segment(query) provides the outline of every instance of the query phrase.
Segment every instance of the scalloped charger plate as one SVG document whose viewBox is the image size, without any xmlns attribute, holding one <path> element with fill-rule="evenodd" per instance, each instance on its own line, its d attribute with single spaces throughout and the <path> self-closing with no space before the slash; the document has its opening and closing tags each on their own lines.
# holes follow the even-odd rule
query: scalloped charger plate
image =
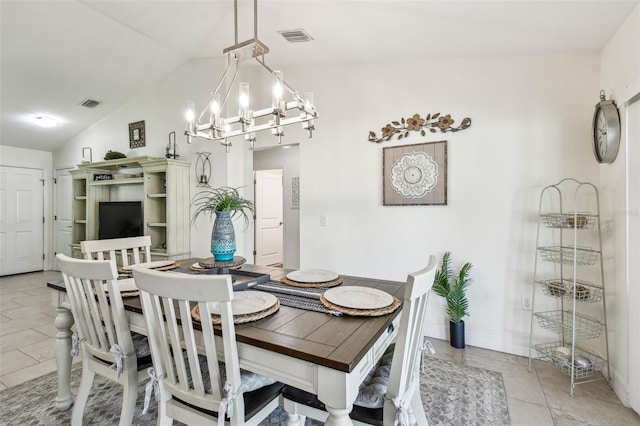
<svg viewBox="0 0 640 426">
<path fill-rule="evenodd" d="M 234 297 L 232 301 L 232 308 L 234 316 L 251 314 L 259 312 L 270 308 L 276 304 L 277 298 L 272 294 L 260 291 L 250 290 L 245 290 L 234 293 Z M 209 306 L 213 314 L 220 315 L 220 302 L 210 302 Z"/>
<path fill-rule="evenodd" d="M 368 310 L 385 308 L 394 302 L 393 295 L 378 289 L 360 286 L 351 286 L 343 287 L 341 286 L 328 289 L 324 294 L 325 299 L 333 304 L 348 308 Z"/>
<path fill-rule="evenodd" d="M 319 283 L 331 281 L 335 280 L 340 276 L 336 273 L 331 271 L 318 269 L 308 269 L 306 270 L 301 270 L 289 272 L 286 277 L 290 280 L 302 283 Z"/>
<path fill-rule="evenodd" d="M 171 260 L 168 260 L 164 261 L 155 261 L 136 264 L 130 265 L 127 267 L 122 267 L 121 270 L 130 272 L 132 267 L 137 266 L 149 269 L 156 269 L 166 267 L 175 264 L 175 261 Z"/>
</svg>

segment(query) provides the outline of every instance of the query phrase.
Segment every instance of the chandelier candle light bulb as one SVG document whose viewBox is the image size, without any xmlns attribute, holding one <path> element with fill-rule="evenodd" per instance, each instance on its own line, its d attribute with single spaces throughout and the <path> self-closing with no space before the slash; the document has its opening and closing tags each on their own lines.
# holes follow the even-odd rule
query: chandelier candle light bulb
<svg viewBox="0 0 640 426">
<path fill-rule="evenodd" d="M 284 109 L 282 104 L 283 98 L 283 73 L 276 69 L 273 73 L 273 91 L 272 106 L 274 111 L 274 115 L 277 117 L 284 115 Z"/>
</svg>

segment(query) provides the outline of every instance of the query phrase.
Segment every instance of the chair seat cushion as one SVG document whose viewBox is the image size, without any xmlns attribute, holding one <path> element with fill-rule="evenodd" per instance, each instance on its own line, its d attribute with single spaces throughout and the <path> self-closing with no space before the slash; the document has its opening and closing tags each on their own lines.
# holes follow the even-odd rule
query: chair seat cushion
<svg viewBox="0 0 640 426">
<path fill-rule="evenodd" d="M 131 335 L 137 361 L 137 370 L 140 371 L 147 368 L 152 366 L 152 362 L 151 353 L 149 345 L 147 336 L 135 332 L 131 332 Z M 112 361 L 105 359 L 96 356 L 95 359 L 98 359 L 102 362 L 111 364 Z"/>
<path fill-rule="evenodd" d="M 242 392 L 245 410 L 245 421 L 250 419 L 259 412 L 272 401 L 279 396 L 284 385 L 271 378 L 247 371 L 241 369 L 241 384 L 237 392 Z M 211 393 L 211 382 L 209 379 L 209 371 L 205 356 L 199 355 L 199 361 L 205 387 L 205 392 Z M 173 399 L 183 404 L 213 417 L 217 417 L 218 413 L 214 411 L 205 409 L 186 402 L 174 396 Z M 224 378 L 226 377 L 225 364 L 220 361 L 219 366 L 220 375 Z M 227 415 L 226 420 L 230 420 Z"/>
<path fill-rule="evenodd" d="M 253 391 L 272 384 L 276 383 L 275 379 L 252 372 L 241 369 L 240 371 L 241 379 L 241 383 L 237 391 L 244 393 Z M 210 380 L 208 380 L 209 372 L 205 357 L 199 355 L 200 364 L 203 376 L 208 377 L 205 381 L 205 391 L 210 393 Z M 224 362 L 219 362 L 219 375 L 223 378 L 223 382 L 226 381 L 226 372 Z"/>
<path fill-rule="evenodd" d="M 377 366 L 370 371 L 361 384 L 359 388 L 359 392 L 354 403 L 354 405 L 366 408 L 379 408 L 383 407 L 388 385 L 395 345 L 390 345 L 385 352 Z"/>
<path fill-rule="evenodd" d="M 151 355 L 151 353 L 147 336 L 135 332 L 131 332 L 132 339 L 137 358 L 145 358 Z"/>
</svg>

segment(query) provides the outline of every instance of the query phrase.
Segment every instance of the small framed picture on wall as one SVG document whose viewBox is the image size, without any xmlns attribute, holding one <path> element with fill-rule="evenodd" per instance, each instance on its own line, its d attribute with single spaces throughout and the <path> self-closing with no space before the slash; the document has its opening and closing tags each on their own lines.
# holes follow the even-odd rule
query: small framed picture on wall
<svg viewBox="0 0 640 426">
<path fill-rule="evenodd" d="M 136 122 L 132 123 L 129 123 L 129 130 L 130 148 L 137 148 L 145 146 L 145 120 Z"/>
<path fill-rule="evenodd" d="M 407 145 L 383 148 L 383 205 L 447 205 L 447 141 L 440 141 L 411 145 Z"/>
</svg>

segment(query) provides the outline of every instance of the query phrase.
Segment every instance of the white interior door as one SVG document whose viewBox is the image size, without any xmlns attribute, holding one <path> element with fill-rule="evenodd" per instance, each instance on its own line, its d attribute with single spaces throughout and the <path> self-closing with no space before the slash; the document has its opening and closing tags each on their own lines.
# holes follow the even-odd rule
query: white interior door
<svg viewBox="0 0 640 426">
<path fill-rule="evenodd" d="M 55 253 L 62 253 L 71 257 L 71 250 L 70 246 L 72 239 L 72 179 L 68 169 L 58 169 L 56 172 L 55 195 L 55 214 L 54 218 L 55 234 Z M 57 265 L 54 266 L 57 270 Z"/>
<path fill-rule="evenodd" d="M 255 265 L 264 265 L 283 263 L 283 170 L 278 170 L 267 170 L 255 171 L 255 203 L 256 209 L 255 232 Z"/>
<path fill-rule="evenodd" d="M 44 270 L 44 201 L 43 170 L 14 167 L 0 166 L 0 275 L 5 275 Z"/>
</svg>

